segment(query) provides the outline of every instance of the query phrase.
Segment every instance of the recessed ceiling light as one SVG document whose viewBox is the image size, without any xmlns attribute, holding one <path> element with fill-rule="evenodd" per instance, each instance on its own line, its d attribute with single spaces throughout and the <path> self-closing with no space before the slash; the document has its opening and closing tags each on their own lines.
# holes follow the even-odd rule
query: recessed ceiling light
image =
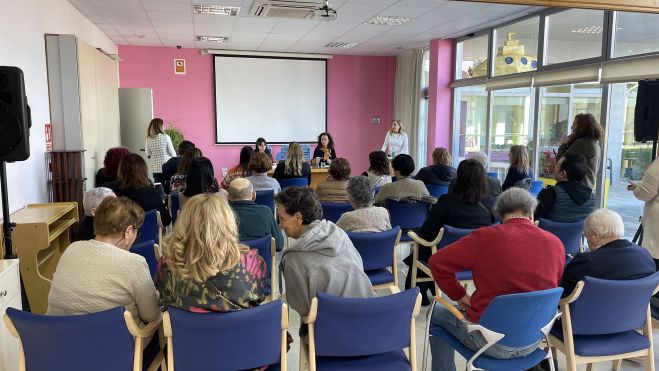
<svg viewBox="0 0 659 371">
<path fill-rule="evenodd" d="M 411 19 L 410 17 L 388 16 L 383 16 L 379 15 L 381 16 L 376 16 L 370 19 L 365 22 L 366 24 L 385 25 L 400 25 L 407 22 Z"/>
<path fill-rule="evenodd" d="M 603 26 L 599 25 L 596 25 L 592 26 L 588 26 L 575 29 L 571 30 L 572 33 L 593 34 L 599 34 L 603 32 Z"/>
<path fill-rule="evenodd" d="M 197 35 L 196 35 L 196 41 L 219 42 L 218 43 L 224 42 L 228 42 L 229 38 L 228 37 L 220 36 Z"/>
<path fill-rule="evenodd" d="M 237 16 L 241 8 L 233 6 L 224 6 L 205 4 L 194 4 L 193 9 L 193 13 L 196 14 L 221 15 L 230 16 Z"/>
<path fill-rule="evenodd" d="M 359 44 L 357 43 L 341 42 L 337 41 L 333 41 L 325 45 L 325 47 L 336 48 L 353 48 L 357 46 Z"/>
</svg>

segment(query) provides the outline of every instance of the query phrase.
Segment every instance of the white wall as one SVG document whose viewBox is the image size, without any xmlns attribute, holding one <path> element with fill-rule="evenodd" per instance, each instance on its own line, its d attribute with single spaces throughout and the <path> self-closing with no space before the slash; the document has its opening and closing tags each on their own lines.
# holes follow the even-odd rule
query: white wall
<svg viewBox="0 0 659 371">
<path fill-rule="evenodd" d="M 30 203 L 47 202 L 44 124 L 50 120 L 44 34 L 74 34 L 91 45 L 115 54 L 118 48 L 110 39 L 66 0 L 0 0 L 0 65 L 17 66 L 24 71 L 26 92 L 32 112 L 32 126 L 30 132 L 30 144 L 31 156 L 27 161 L 8 164 L 9 205 L 11 213 Z"/>
</svg>

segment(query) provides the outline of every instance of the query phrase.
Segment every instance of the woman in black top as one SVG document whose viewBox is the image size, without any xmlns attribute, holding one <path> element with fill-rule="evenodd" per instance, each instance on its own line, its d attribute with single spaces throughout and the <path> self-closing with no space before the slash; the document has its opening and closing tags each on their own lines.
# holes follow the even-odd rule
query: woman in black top
<svg viewBox="0 0 659 371">
<path fill-rule="evenodd" d="M 519 181 L 526 179 L 533 179 L 534 175 L 531 169 L 527 149 L 525 145 L 512 145 L 509 154 L 510 165 L 506 177 L 502 186 L 502 191 L 514 186 L 517 186 Z"/>
<path fill-rule="evenodd" d="M 447 149 L 442 147 L 436 147 L 432 153 L 433 165 L 428 166 L 420 169 L 415 178 L 424 182 L 424 184 L 437 184 L 448 185 L 456 175 L 456 169 L 452 167 L 452 159 Z"/>
<path fill-rule="evenodd" d="M 269 148 L 267 148 L 267 144 L 265 139 L 261 137 L 260 137 L 256 140 L 255 144 L 254 153 L 262 152 L 266 154 L 272 159 L 273 157 L 271 152 Z"/>
<path fill-rule="evenodd" d="M 334 143 L 332 137 L 329 133 L 326 132 L 319 134 L 317 144 L 312 157 L 314 160 L 318 157 L 320 162 L 329 165 L 333 159 L 337 158 L 336 153 L 334 147 Z"/>
<path fill-rule="evenodd" d="M 289 145 L 286 155 L 287 159 L 278 163 L 273 175 L 273 178 L 279 181 L 282 179 L 305 177 L 308 179 L 308 185 L 311 181 L 311 168 L 309 163 L 303 161 L 303 152 L 301 146 L 296 142 L 294 142 Z"/>
</svg>

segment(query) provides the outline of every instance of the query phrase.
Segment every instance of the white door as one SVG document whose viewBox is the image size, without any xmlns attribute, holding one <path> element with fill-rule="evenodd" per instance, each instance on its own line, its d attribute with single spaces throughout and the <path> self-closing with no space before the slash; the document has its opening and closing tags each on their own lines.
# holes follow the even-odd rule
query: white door
<svg viewBox="0 0 659 371">
<path fill-rule="evenodd" d="M 153 116 L 153 109 L 152 90 L 149 88 L 119 88 L 119 95 L 120 122 L 121 132 L 121 145 L 129 148 L 131 152 L 140 154 L 145 160 L 149 164 L 144 151 L 144 147 L 147 134 L 148 125 Z M 149 175 L 154 172 L 149 168 Z"/>
</svg>

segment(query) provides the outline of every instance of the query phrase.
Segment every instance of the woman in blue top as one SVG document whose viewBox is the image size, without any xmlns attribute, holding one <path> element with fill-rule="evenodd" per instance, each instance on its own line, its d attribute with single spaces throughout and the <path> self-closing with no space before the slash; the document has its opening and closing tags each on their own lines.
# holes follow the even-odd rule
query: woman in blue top
<svg viewBox="0 0 659 371">
<path fill-rule="evenodd" d="M 520 181 L 528 178 L 533 179 L 534 175 L 531 169 L 529 159 L 527 148 L 523 145 L 512 145 L 509 154 L 510 165 L 506 177 L 502 186 L 503 191 L 514 186 L 521 186 Z M 525 189 L 529 187 L 521 187 Z"/>
</svg>

